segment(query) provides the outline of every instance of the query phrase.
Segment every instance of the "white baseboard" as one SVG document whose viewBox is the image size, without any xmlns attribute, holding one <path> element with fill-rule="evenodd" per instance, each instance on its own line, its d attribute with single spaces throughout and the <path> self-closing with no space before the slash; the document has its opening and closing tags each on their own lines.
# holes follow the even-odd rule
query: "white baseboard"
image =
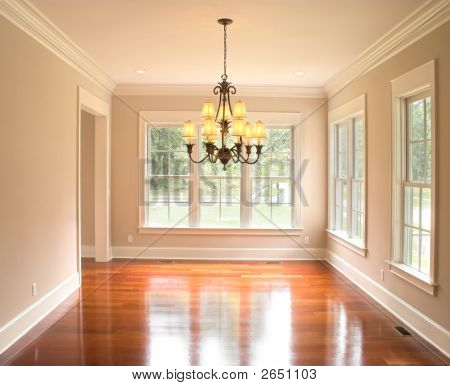
<svg viewBox="0 0 450 386">
<path fill-rule="evenodd" d="M 82 245 L 81 248 L 81 256 L 82 258 L 87 257 L 92 258 L 90 257 L 95 257 L 95 245 Z"/>
<path fill-rule="evenodd" d="M 27 308 L 11 320 L 2 326 L 0 326 L 0 354 L 6 350 L 59 305 L 80 286 L 79 273 L 75 273 Z"/>
<path fill-rule="evenodd" d="M 371 297 L 424 339 L 436 347 L 448 357 L 450 357 L 450 332 L 440 325 L 406 302 L 354 267 L 342 258 L 328 250 L 327 261 L 336 269 L 344 275 Z"/>
<path fill-rule="evenodd" d="M 326 249 L 322 248 L 226 248 L 216 248 L 155 247 L 148 248 L 142 247 L 112 247 L 113 258 L 161 259 L 170 259 L 185 260 L 189 259 L 204 260 L 316 260 L 324 260 L 326 257 Z"/>
</svg>

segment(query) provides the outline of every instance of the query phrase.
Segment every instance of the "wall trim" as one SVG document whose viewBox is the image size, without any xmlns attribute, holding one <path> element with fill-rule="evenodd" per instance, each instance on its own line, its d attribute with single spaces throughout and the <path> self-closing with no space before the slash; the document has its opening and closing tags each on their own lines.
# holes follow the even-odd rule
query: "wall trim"
<svg viewBox="0 0 450 386">
<path fill-rule="evenodd" d="M 190 247 L 150 247 L 146 249 L 145 247 L 137 247 L 117 246 L 112 248 L 113 258 L 159 259 L 188 260 L 244 260 L 324 260 L 326 257 L 326 248 L 225 248 L 212 248 Z"/>
<path fill-rule="evenodd" d="M 448 0 L 429 0 L 419 7 L 413 12 L 364 51 L 348 66 L 344 69 L 336 74 L 326 81 L 324 87 L 329 98 L 336 94 L 354 80 L 360 77 L 397 54 L 450 20 L 450 4 Z"/>
<path fill-rule="evenodd" d="M 135 95 L 158 96 L 196 96 L 211 97 L 214 84 L 134 84 L 118 84 L 114 90 L 115 95 Z M 253 85 L 238 85 L 237 89 L 239 97 L 277 97 L 300 98 L 326 98 L 325 90 L 321 87 L 305 87 L 283 86 Z"/>
<path fill-rule="evenodd" d="M 0 0 L 0 14 L 37 41 L 61 59 L 90 80 L 103 87 L 110 93 L 115 89 L 116 84 L 96 63 L 90 56 L 77 45 L 35 6 L 28 0 Z"/>
<path fill-rule="evenodd" d="M 78 272 L 75 272 L 65 280 L 20 313 L 18 315 L 2 326 L 0 326 L 0 354 L 6 350 L 25 334 L 59 305 L 80 286 L 80 281 Z"/>
<path fill-rule="evenodd" d="M 450 332 L 396 295 L 389 291 L 378 283 L 362 272 L 355 268 L 341 257 L 328 249 L 327 261 L 330 265 L 340 272 L 361 289 L 424 339 L 441 351 L 448 357 L 450 357 Z"/>
</svg>

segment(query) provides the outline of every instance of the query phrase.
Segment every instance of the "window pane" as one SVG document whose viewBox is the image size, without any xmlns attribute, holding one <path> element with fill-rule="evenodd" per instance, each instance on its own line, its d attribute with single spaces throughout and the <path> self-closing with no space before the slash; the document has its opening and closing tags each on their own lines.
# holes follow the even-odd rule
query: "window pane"
<svg viewBox="0 0 450 386">
<path fill-rule="evenodd" d="M 183 202 L 188 203 L 189 201 L 189 180 L 186 178 L 171 178 L 170 181 L 170 201 L 173 202 Z"/>
<path fill-rule="evenodd" d="M 169 174 L 172 175 L 187 175 L 189 174 L 188 165 L 189 167 L 188 160 L 188 156 L 186 152 L 185 151 L 181 152 L 177 151 L 178 152 L 171 152 L 170 155 L 170 163 Z"/>
<path fill-rule="evenodd" d="M 290 227 L 291 225 L 291 206 L 288 204 L 273 204 L 272 209 L 272 226 L 276 225 L 278 227 Z"/>
<path fill-rule="evenodd" d="M 239 203 L 240 201 L 240 180 L 238 179 L 230 179 L 226 178 L 228 179 L 223 179 L 220 181 L 221 185 L 220 187 L 222 194 L 222 202 L 232 203 Z"/>
<path fill-rule="evenodd" d="M 151 140 L 151 149 L 154 150 L 168 150 L 169 148 L 169 133 L 170 129 L 166 128 L 152 128 L 150 129 L 151 135 L 150 134 Z"/>
<path fill-rule="evenodd" d="M 156 203 L 154 202 L 149 204 L 148 211 L 148 222 L 150 225 L 165 226 L 169 226 L 169 218 L 168 213 L 169 203 Z"/>
<path fill-rule="evenodd" d="M 354 118 L 354 139 L 353 137 L 354 143 L 354 149 L 356 150 L 363 151 L 365 146 L 364 129 L 363 121 L 362 116 L 361 116 Z"/>
<path fill-rule="evenodd" d="M 417 142 L 415 143 L 410 143 L 408 147 L 409 147 L 408 156 L 408 180 L 414 182 L 424 182 L 424 164 L 425 160 L 424 156 L 425 152 L 425 142 Z"/>
<path fill-rule="evenodd" d="M 212 202 L 216 203 L 220 202 L 220 183 L 219 179 L 207 178 L 201 178 L 200 183 L 200 201 L 205 203 L 207 202 L 212 203 Z"/>
<path fill-rule="evenodd" d="M 271 176 L 284 176 L 289 177 L 291 174 L 291 164 L 290 153 L 275 153 L 272 155 L 271 166 Z"/>
<path fill-rule="evenodd" d="M 151 174 L 154 175 L 168 175 L 169 169 L 169 157 L 168 153 L 162 152 L 152 152 L 151 155 Z"/>
<path fill-rule="evenodd" d="M 199 172 L 201 176 L 218 176 L 220 172 L 220 165 L 216 163 L 212 163 L 208 161 L 203 162 L 205 163 L 199 165 Z"/>
<path fill-rule="evenodd" d="M 422 222 L 420 227 L 429 231 L 431 230 L 431 189 L 429 188 L 422 188 L 422 202 L 421 209 L 422 211 L 421 216 L 422 214 L 421 220 Z"/>
<path fill-rule="evenodd" d="M 364 182 L 352 181 L 352 210 L 362 212 L 364 211 Z"/>
<path fill-rule="evenodd" d="M 404 228 L 404 263 L 418 270 L 419 268 L 419 232 L 417 229 L 406 226 Z"/>
<path fill-rule="evenodd" d="M 266 177 L 270 176 L 271 154 L 272 153 L 264 152 L 263 153 L 257 163 L 252 166 L 252 175 L 258 177 Z"/>
<path fill-rule="evenodd" d="M 336 216 L 335 223 L 336 223 L 335 227 L 337 231 L 347 231 L 347 209 L 339 206 L 337 206 L 336 209 Z"/>
<path fill-rule="evenodd" d="M 409 104 L 410 113 L 409 115 L 410 123 L 409 140 L 411 141 L 418 140 L 422 140 L 424 137 L 424 100 L 422 99 L 413 102 Z"/>
<path fill-rule="evenodd" d="M 353 123 L 354 127 L 353 128 L 353 172 L 354 178 L 363 179 L 365 174 L 364 155 L 365 144 L 363 120 L 361 116 L 354 118 Z"/>
<path fill-rule="evenodd" d="M 420 188 L 407 186 L 405 189 L 405 205 L 404 209 L 405 213 L 405 224 L 417 227 L 420 227 Z"/>
<path fill-rule="evenodd" d="M 253 179 L 252 184 L 252 202 L 255 203 L 269 203 L 271 200 L 271 190 L 270 179 L 261 179 L 257 178 L 259 179 Z"/>
<path fill-rule="evenodd" d="M 426 141 L 426 146 L 425 165 L 425 169 L 424 174 L 425 172 L 424 181 L 426 183 L 431 183 L 431 162 L 432 158 L 431 153 L 431 140 L 427 140 L 429 141 Z"/>
<path fill-rule="evenodd" d="M 200 208 L 201 212 L 200 211 L 201 217 L 201 224 L 207 226 L 220 226 L 220 203 L 202 203 Z"/>
<path fill-rule="evenodd" d="M 169 210 L 170 215 L 169 218 L 169 222 L 170 226 L 188 226 L 189 224 L 189 204 L 175 203 L 176 204 L 171 204 Z"/>
<path fill-rule="evenodd" d="M 239 204 L 222 203 L 221 212 L 221 225 L 224 226 L 230 226 L 235 227 L 240 225 L 240 204 Z"/>
<path fill-rule="evenodd" d="M 184 141 L 182 137 L 183 128 L 170 128 L 169 131 L 169 149 L 173 151 L 182 151 L 186 152 L 186 146 L 184 145 Z"/>
<path fill-rule="evenodd" d="M 360 150 L 355 150 L 354 153 L 354 178 L 359 179 L 363 179 L 364 177 L 365 172 L 364 167 L 364 152 Z"/>
<path fill-rule="evenodd" d="M 271 208 L 270 204 L 253 204 L 252 209 L 252 225 L 256 227 L 266 227 L 270 228 L 274 226 L 273 225 L 271 221 Z"/>
<path fill-rule="evenodd" d="M 274 179 L 276 180 L 272 180 L 272 203 L 281 204 L 281 203 L 286 204 L 290 204 L 291 202 L 291 182 L 292 181 L 288 180 Z"/>
<path fill-rule="evenodd" d="M 363 213 L 355 211 L 352 211 L 352 238 L 359 240 L 363 240 L 364 221 L 364 217 Z"/>
<path fill-rule="evenodd" d="M 337 157 L 338 157 L 337 161 L 338 167 L 337 169 L 338 173 L 338 177 L 346 178 L 347 174 L 347 128 L 345 124 L 337 124 Z"/>
<path fill-rule="evenodd" d="M 428 97 L 426 99 L 426 137 L 427 139 L 431 139 L 431 99 L 432 98 Z"/>
<path fill-rule="evenodd" d="M 268 135 L 266 146 L 266 150 L 272 152 L 290 152 L 291 146 L 290 129 L 267 129 L 267 137 Z"/>
<path fill-rule="evenodd" d="M 421 248 L 421 258 L 420 271 L 424 273 L 429 275 L 430 273 L 430 260 L 431 240 L 430 233 L 425 231 L 422 231 Z"/>
<path fill-rule="evenodd" d="M 337 180 L 336 183 L 336 204 L 339 206 L 346 207 L 348 206 L 347 201 L 348 194 L 347 193 L 347 181 Z"/>
<path fill-rule="evenodd" d="M 152 178 L 150 179 L 149 190 L 149 198 L 151 202 L 168 202 L 169 197 L 168 194 L 169 190 L 168 183 L 169 183 L 168 179 L 158 178 Z"/>
</svg>

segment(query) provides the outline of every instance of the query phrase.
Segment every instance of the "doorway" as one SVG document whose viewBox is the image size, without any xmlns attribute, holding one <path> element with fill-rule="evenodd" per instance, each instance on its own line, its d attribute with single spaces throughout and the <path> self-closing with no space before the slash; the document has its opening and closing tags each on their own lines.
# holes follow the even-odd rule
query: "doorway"
<svg viewBox="0 0 450 386">
<path fill-rule="evenodd" d="M 94 257 L 96 262 L 107 262 L 111 257 L 110 228 L 110 105 L 82 88 L 79 88 L 78 118 L 78 152 L 77 195 L 78 249 L 78 270 L 81 279 L 81 257 Z"/>
</svg>

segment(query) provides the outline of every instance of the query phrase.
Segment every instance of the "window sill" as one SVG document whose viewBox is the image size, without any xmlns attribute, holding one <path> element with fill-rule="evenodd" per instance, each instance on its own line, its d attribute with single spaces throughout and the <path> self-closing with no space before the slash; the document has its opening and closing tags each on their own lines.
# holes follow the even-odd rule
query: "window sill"
<svg viewBox="0 0 450 386">
<path fill-rule="evenodd" d="M 434 296 L 438 285 L 431 282 L 429 277 L 404 264 L 400 263 L 395 263 L 391 261 L 386 260 L 390 267 L 390 272 L 399 277 L 405 280 L 429 294 Z"/>
<path fill-rule="evenodd" d="M 142 226 L 138 228 L 139 234 L 160 234 L 183 235 L 244 235 L 267 236 L 300 236 L 303 228 L 285 228 L 281 229 L 267 228 L 217 228 L 195 227 L 176 227 L 172 228 L 164 227 L 152 227 Z"/>
<path fill-rule="evenodd" d="M 335 241 L 356 253 L 364 257 L 366 257 L 367 252 L 367 248 L 363 245 L 359 243 L 358 243 L 354 240 L 344 236 L 344 235 L 338 232 L 331 230 L 327 229 L 326 232 L 327 232 L 329 237 Z"/>
</svg>

